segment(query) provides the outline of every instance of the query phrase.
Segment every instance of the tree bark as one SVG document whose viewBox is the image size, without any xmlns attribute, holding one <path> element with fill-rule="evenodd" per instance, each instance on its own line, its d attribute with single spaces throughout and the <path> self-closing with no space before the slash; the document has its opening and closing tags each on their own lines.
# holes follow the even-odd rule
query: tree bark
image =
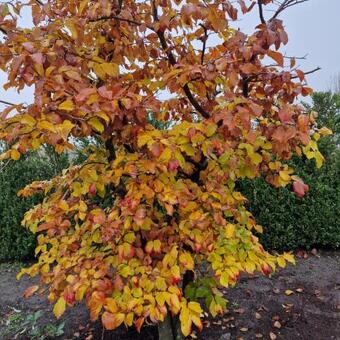
<svg viewBox="0 0 340 340">
<path fill-rule="evenodd" d="M 175 340 L 175 338 L 173 333 L 171 315 L 168 311 L 168 313 L 163 322 L 159 322 L 158 325 L 158 330 L 159 340 Z"/>
</svg>

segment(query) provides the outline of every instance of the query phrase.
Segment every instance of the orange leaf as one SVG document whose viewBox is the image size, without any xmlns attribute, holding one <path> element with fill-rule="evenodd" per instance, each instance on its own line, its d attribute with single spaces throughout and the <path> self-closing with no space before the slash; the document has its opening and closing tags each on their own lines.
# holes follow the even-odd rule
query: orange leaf
<svg viewBox="0 0 340 340">
<path fill-rule="evenodd" d="M 37 285 L 33 285 L 35 286 L 32 286 L 26 289 L 24 293 L 23 292 L 23 297 L 26 298 L 27 298 L 33 295 L 39 288 L 39 286 Z"/>
</svg>

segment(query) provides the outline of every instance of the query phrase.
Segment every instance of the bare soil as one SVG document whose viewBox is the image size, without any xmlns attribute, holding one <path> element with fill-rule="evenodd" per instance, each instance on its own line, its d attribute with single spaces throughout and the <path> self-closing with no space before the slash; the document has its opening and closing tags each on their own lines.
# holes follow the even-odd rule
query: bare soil
<svg viewBox="0 0 340 340">
<path fill-rule="evenodd" d="M 269 278 L 258 275 L 251 277 L 242 277 L 238 285 L 234 288 L 225 290 L 225 295 L 229 301 L 228 312 L 222 317 L 205 317 L 204 322 L 205 327 L 201 333 L 196 332 L 197 339 L 204 340 L 252 339 L 319 340 L 340 340 L 340 252 L 323 252 L 312 254 L 300 253 L 296 266 L 290 266 L 277 272 Z M 52 307 L 47 301 L 45 296 L 34 295 L 28 299 L 21 297 L 26 288 L 31 286 L 38 280 L 25 277 L 18 282 L 15 278 L 18 266 L 0 265 L 0 339 L 32 339 L 28 334 L 18 334 L 19 326 L 11 328 L 10 318 L 17 312 L 27 316 L 39 310 L 43 310 L 43 314 L 38 321 L 39 325 L 55 325 L 56 321 L 51 311 Z M 59 339 L 114 340 L 158 340 L 157 328 L 151 326 L 143 328 L 139 335 L 134 329 L 120 328 L 114 331 L 104 331 L 99 322 L 92 323 L 88 322 L 88 313 L 84 305 L 81 304 L 67 311 L 61 320 L 65 322 L 64 333 Z"/>
</svg>

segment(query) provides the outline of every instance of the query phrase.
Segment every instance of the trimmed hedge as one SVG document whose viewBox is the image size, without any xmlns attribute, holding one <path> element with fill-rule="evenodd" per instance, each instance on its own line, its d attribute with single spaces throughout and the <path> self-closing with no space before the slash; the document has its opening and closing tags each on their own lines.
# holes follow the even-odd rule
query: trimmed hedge
<svg viewBox="0 0 340 340">
<path fill-rule="evenodd" d="M 284 250 L 288 249 L 320 247 L 335 248 L 340 248 L 340 94 L 324 93 L 320 92 L 313 95 L 313 109 L 319 112 L 318 121 L 319 126 L 327 126 L 333 130 L 333 135 L 322 138 L 319 142 L 319 148 L 326 160 L 325 164 L 319 169 L 316 168 L 314 161 L 310 161 L 305 158 L 292 158 L 290 164 L 309 187 L 309 192 L 302 198 L 296 197 L 290 187 L 277 189 L 272 187 L 262 179 L 251 181 L 246 180 L 239 183 L 240 189 L 249 200 L 248 207 L 253 214 L 257 222 L 263 226 L 265 232 L 259 236 L 264 245 L 268 249 Z"/>
<path fill-rule="evenodd" d="M 36 239 L 34 235 L 30 232 L 22 227 L 20 223 L 25 212 L 38 203 L 41 198 L 37 196 L 26 198 L 19 198 L 16 193 L 25 186 L 35 180 L 49 179 L 56 174 L 56 168 L 54 163 L 49 159 L 41 157 L 35 153 L 31 153 L 24 156 L 19 161 L 11 161 L 6 165 L 2 164 L 3 168 L 0 172 L 0 262 L 18 260 L 26 260 L 33 257 Z"/>
<path fill-rule="evenodd" d="M 295 165 L 297 172 L 309 186 L 310 190 L 302 199 L 297 197 L 292 191 L 290 187 L 277 189 L 272 187 L 262 179 L 257 179 L 254 181 L 244 181 L 240 184 L 241 190 L 249 200 L 248 207 L 255 217 L 256 221 L 263 226 L 264 232 L 259 236 L 264 246 L 268 249 L 284 250 L 288 249 L 320 247 L 335 248 L 340 248 L 340 156 L 337 161 L 329 162 L 321 169 L 312 173 L 309 171 L 312 165 L 309 161 L 305 160 L 300 162 L 305 164 Z"/>
</svg>

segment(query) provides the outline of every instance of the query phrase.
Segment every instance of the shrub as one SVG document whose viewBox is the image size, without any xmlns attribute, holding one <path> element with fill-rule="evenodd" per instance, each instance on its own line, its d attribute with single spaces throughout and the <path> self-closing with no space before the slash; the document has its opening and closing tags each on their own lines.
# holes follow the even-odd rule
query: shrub
<svg viewBox="0 0 340 340">
<path fill-rule="evenodd" d="M 340 225 L 339 221 L 340 211 L 340 152 L 339 147 L 340 125 L 340 94 L 324 93 L 320 92 L 313 95 L 313 104 L 310 110 L 315 109 L 319 114 L 317 118 L 318 125 L 327 126 L 333 130 L 333 135 L 324 137 L 319 143 L 319 149 L 326 159 L 326 163 L 319 169 L 315 168 L 313 162 L 305 158 L 294 157 L 290 162 L 291 166 L 295 169 L 297 174 L 302 177 L 309 186 L 310 190 L 302 199 L 293 195 L 289 187 L 277 189 L 273 188 L 260 178 L 253 181 L 246 180 L 239 183 L 241 190 L 248 199 L 248 206 L 258 222 L 264 227 L 264 234 L 259 236 L 266 248 L 280 250 L 284 249 L 309 248 L 316 246 L 320 247 L 336 248 L 340 247 Z"/>
<path fill-rule="evenodd" d="M 57 173 L 55 162 L 62 164 L 65 160 L 56 155 L 56 159 L 54 163 L 50 157 L 42 157 L 35 153 L 29 153 L 17 161 L 8 161 L 8 163 L 1 164 L 2 168 L 0 171 L 0 262 L 18 260 L 24 260 L 31 259 L 34 254 L 35 243 L 36 238 L 34 234 L 20 225 L 21 221 L 25 212 L 40 201 L 41 196 L 37 195 L 23 199 L 17 196 L 17 192 L 29 183 L 35 180 L 41 180 L 50 178 Z"/>
</svg>

